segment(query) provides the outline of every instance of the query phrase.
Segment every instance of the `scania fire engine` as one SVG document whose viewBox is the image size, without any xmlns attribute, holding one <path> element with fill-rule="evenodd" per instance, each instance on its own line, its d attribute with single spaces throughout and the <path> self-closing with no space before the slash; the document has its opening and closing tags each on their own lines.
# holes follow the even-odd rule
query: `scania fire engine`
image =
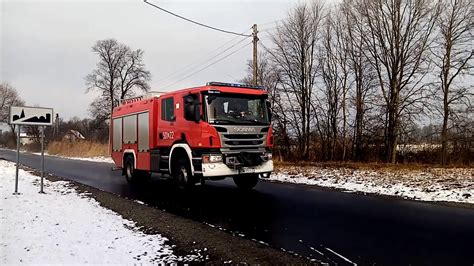
<svg viewBox="0 0 474 266">
<path fill-rule="evenodd" d="M 152 173 L 159 173 L 162 177 L 171 179 L 184 188 L 206 180 L 217 180 L 232 176 L 238 188 L 251 189 L 256 185 L 260 177 L 268 177 L 273 170 L 272 153 L 272 135 L 270 106 L 268 100 L 268 95 L 261 87 L 237 84 L 210 82 L 203 86 L 162 93 L 152 91 L 144 96 L 124 100 L 113 110 L 111 125 L 111 155 L 117 168 L 121 169 L 129 183 L 148 176 Z"/>
</svg>

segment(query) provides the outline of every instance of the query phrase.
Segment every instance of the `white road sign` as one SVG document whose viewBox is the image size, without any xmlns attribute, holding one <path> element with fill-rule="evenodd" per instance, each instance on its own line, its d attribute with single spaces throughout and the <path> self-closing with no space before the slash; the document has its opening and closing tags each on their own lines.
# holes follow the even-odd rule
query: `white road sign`
<svg viewBox="0 0 474 266">
<path fill-rule="evenodd" d="M 11 106 L 10 109 L 9 124 L 24 125 L 34 125 L 51 126 L 53 123 L 53 108 L 31 107 L 15 106 Z"/>
</svg>

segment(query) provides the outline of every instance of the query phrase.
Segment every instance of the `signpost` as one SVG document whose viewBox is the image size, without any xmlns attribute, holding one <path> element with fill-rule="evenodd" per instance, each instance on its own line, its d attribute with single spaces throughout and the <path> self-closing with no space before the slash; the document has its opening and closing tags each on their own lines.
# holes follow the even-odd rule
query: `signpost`
<svg viewBox="0 0 474 266">
<path fill-rule="evenodd" d="M 10 106 L 9 119 L 9 124 L 18 126 L 17 145 L 16 168 L 15 186 L 15 190 L 14 194 L 18 194 L 18 177 L 19 167 L 20 145 L 20 137 L 21 125 L 37 126 L 41 126 L 41 155 L 42 159 L 41 168 L 41 184 L 40 193 L 44 193 L 43 188 L 44 162 L 44 130 L 45 126 L 51 126 L 53 123 L 53 115 L 54 113 L 52 108 L 31 107 L 19 106 Z"/>
</svg>

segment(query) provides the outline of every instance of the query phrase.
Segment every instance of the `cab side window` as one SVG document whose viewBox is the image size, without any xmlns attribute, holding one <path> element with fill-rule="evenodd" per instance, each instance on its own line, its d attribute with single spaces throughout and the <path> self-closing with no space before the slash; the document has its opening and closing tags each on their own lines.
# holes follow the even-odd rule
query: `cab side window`
<svg viewBox="0 0 474 266">
<path fill-rule="evenodd" d="M 169 97 L 171 98 L 162 99 L 161 102 L 161 119 L 165 121 L 175 121 L 174 108 L 174 101 L 173 97 Z"/>
</svg>

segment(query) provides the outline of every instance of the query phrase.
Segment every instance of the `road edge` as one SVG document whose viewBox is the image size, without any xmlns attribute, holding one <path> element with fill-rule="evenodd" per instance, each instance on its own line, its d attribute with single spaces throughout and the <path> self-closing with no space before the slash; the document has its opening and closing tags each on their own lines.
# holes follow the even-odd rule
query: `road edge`
<svg viewBox="0 0 474 266">
<path fill-rule="evenodd" d="M 430 201 L 415 199 L 407 197 L 392 195 L 359 191 L 353 191 L 340 188 L 336 187 L 329 187 L 317 185 L 312 185 L 308 184 L 287 182 L 277 180 L 263 179 L 259 179 L 262 181 L 273 183 L 287 184 L 290 185 L 303 186 L 307 188 L 315 188 L 328 191 L 335 191 L 343 193 L 347 193 L 375 197 L 394 200 L 399 200 L 412 202 L 417 203 L 422 203 L 436 205 L 440 206 L 460 208 L 469 209 L 474 209 L 474 204 L 466 203 L 462 202 L 446 201 Z"/>
</svg>

